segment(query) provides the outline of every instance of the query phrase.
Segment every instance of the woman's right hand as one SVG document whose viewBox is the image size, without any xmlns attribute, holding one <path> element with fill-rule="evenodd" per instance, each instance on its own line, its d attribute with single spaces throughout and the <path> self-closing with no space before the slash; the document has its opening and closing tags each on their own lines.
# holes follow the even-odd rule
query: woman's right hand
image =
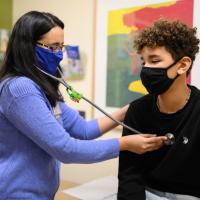
<svg viewBox="0 0 200 200">
<path fill-rule="evenodd" d="M 166 142 L 167 138 L 166 136 L 157 136 L 153 134 L 134 134 L 136 135 L 132 135 L 124 136 L 119 139 L 120 145 L 120 151 L 125 151 L 125 150 L 133 152 L 138 154 L 142 154 L 147 152 L 156 150 L 163 146 L 165 140 Z"/>
</svg>

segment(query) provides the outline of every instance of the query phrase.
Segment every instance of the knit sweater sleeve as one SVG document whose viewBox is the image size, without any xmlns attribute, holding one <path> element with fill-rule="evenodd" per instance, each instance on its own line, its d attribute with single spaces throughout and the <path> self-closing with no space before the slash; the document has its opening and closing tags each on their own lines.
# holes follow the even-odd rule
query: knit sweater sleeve
<svg viewBox="0 0 200 200">
<path fill-rule="evenodd" d="M 77 111 L 69 107 L 69 106 L 62 102 L 60 102 L 60 106 L 62 113 L 62 118 L 63 126 L 67 132 L 69 132 L 71 136 L 72 136 L 75 138 L 87 140 L 93 139 L 98 137 L 101 135 L 100 132 L 98 121 L 96 119 L 87 121 L 81 116 L 79 114 Z"/>
<path fill-rule="evenodd" d="M 117 139 L 101 140 L 80 140 L 70 137 L 70 135 L 57 121 L 50 110 L 47 105 L 44 97 L 42 93 L 38 87 L 34 82 L 27 78 L 18 78 L 13 81 L 5 88 L 3 93 L 2 98 L 4 98 L 3 105 L 5 117 L 9 120 L 12 125 L 18 130 L 19 134 L 24 134 L 27 138 L 31 140 L 35 143 L 41 148 L 47 152 L 53 157 L 65 163 L 90 163 L 97 162 L 113 158 L 118 156 L 119 152 L 119 143 Z M 17 146 L 17 140 L 16 143 Z"/>
<path fill-rule="evenodd" d="M 118 194 L 117 199 L 120 200 L 128 200 L 132 199 L 141 200 L 145 200 L 145 186 L 143 178 L 143 172 L 144 166 L 142 162 L 142 155 L 140 155 L 126 151 L 122 151 L 124 152 L 120 152 L 119 159 L 119 163 L 118 178 L 119 182 L 118 187 Z M 137 128 L 136 124 L 135 123 L 136 119 L 134 118 L 134 114 L 133 107 L 131 104 L 130 106 L 125 117 L 125 124 L 129 125 L 129 126 Z M 126 129 L 123 129 L 123 136 L 132 134 L 131 132 Z"/>
</svg>

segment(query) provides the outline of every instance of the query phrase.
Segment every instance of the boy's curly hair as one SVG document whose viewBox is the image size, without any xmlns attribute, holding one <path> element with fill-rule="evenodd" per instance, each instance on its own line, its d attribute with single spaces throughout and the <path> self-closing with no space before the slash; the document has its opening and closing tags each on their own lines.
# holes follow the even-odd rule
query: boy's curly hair
<svg viewBox="0 0 200 200">
<path fill-rule="evenodd" d="M 154 22 L 153 26 L 144 28 L 134 39 L 134 50 L 135 48 L 138 53 L 141 53 L 141 51 L 145 46 L 153 48 L 159 46 L 164 46 L 169 52 L 172 56 L 172 58 L 176 61 L 180 59 L 185 56 L 186 56 L 190 57 L 193 62 L 195 58 L 195 57 L 199 50 L 199 40 L 196 35 L 197 31 L 197 29 L 188 27 L 187 25 L 182 22 L 178 20 L 174 21 L 169 21 L 162 19 L 157 20 L 159 21 Z"/>
</svg>

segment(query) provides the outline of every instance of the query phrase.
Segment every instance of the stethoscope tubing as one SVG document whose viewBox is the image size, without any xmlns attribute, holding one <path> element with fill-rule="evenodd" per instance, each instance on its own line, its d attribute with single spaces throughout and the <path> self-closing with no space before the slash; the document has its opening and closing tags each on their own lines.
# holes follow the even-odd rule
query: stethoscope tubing
<svg viewBox="0 0 200 200">
<path fill-rule="evenodd" d="M 120 125 L 125 128 L 129 130 L 134 133 L 139 134 L 143 134 L 143 133 L 127 125 L 122 122 L 121 122 L 113 117 L 108 113 L 101 108 L 97 105 L 82 95 L 81 98 L 83 99 L 91 105 L 97 109 L 101 112 L 106 116 L 112 120 L 119 125 Z M 55 80 L 62 84 L 62 85 L 66 87 L 67 90 L 70 90 L 72 87 L 68 84 L 67 83 L 64 79 L 61 70 L 58 68 L 57 68 L 61 77 L 62 78 L 59 78 L 48 73 L 36 66 L 38 70 L 39 70 L 43 73 Z M 170 145 L 174 144 L 175 140 L 175 138 L 173 134 L 172 133 L 168 133 L 165 135 L 167 138 L 168 139 L 164 142 L 166 145 Z"/>
</svg>

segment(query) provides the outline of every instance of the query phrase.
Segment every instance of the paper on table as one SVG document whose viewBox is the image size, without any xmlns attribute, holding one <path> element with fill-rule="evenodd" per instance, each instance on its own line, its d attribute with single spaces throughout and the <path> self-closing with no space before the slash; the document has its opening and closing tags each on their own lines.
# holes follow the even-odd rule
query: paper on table
<svg viewBox="0 0 200 200">
<path fill-rule="evenodd" d="M 98 179 L 94 180 L 76 187 L 71 188 L 64 190 L 63 191 L 63 192 L 75 197 L 76 197 L 82 200 L 115 200 L 117 199 L 116 195 L 117 193 L 118 181 L 117 177 L 113 176 L 108 176 Z"/>
</svg>

